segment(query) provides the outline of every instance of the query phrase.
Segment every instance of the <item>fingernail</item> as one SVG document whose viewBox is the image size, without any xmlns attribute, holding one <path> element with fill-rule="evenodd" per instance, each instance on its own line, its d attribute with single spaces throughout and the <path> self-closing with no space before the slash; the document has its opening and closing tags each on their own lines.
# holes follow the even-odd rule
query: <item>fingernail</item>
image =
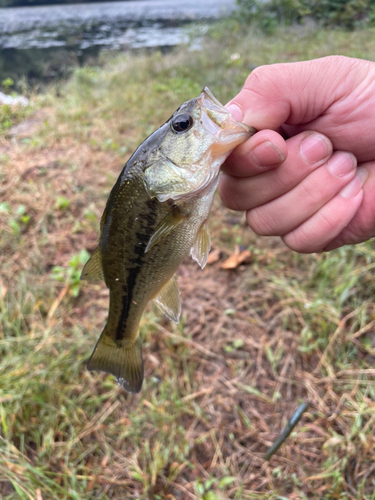
<svg viewBox="0 0 375 500">
<path fill-rule="evenodd" d="M 237 105 L 233 103 L 234 104 L 230 104 L 226 105 L 226 109 L 231 113 L 234 119 L 240 122 L 242 122 L 244 114 L 243 113 L 242 109 Z"/>
<path fill-rule="evenodd" d="M 344 198 L 348 199 L 349 198 L 354 198 L 359 192 L 368 177 L 368 173 L 366 168 L 362 167 L 357 168 L 356 176 L 350 181 L 348 185 L 343 188 L 340 192 L 340 195 Z"/>
<path fill-rule="evenodd" d="M 356 165 L 356 159 L 353 154 L 347 153 L 336 153 L 328 160 L 327 165 L 328 169 L 334 177 L 342 177 L 351 173 L 355 169 Z"/>
<path fill-rule="evenodd" d="M 251 152 L 251 154 L 256 164 L 263 166 L 267 166 L 282 162 L 286 159 L 283 154 L 279 148 L 269 141 L 264 141 L 256 146 Z"/>
<path fill-rule="evenodd" d="M 323 136 L 319 134 L 311 134 L 306 137 L 301 143 L 300 150 L 301 148 L 301 154 L 308 163 L 315 163 L 325 158 L 329 153 L 330 149 L 328 144 Z"/>
</svg>

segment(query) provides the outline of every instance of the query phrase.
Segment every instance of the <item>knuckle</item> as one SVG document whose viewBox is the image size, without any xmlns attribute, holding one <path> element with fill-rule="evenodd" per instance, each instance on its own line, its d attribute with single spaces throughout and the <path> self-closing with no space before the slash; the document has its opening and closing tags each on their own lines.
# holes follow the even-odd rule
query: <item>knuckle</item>
<svg viewBox="0 0 375 500">
<path fill-rule="evenodd" d="M 266 215 L 264 212 L 264 208 L 255 208 L 257 209 L 248 210 L 246 216 L 248 225 L 257 235 L 264 236 L 271 236 L 278 235 L 277 229 L 274 228 L 275 224 L 271 217 Z"/>
<path fill-rule="evenodd" d="M 228 175 L 227 177 L 224 173 L 221 177 L 220 182 L 218 188 L 219 195 L 221 199 L 226 207 L 232 210 L 243 210 L 242 204 L 242 198 L 239 194 L 238 189 L 231 185 L 231 180 Z"/>
<path fill-rule="evenodd" d="M 279 195 L 283 194 L 287 192 L 294 187 L 295 181 L 295 177 L 290 169 L 286 168 L 281 168 L 273 170 L 275 178 L 273 179 L 267 179 L 269 183 L 268 189 L 272 192 L 277 185 Z"/>
<path fill-rule="evenodd" d="M 269 90 L 274 89 L 278 97 L 279 91 L 279 83 L 285 73 L 285 65 L 279 64 L 273 64 L 271 65 L 265 65 L 257 67 L 250 73 L 245 82 L 244 88 L 249 90 L 253 93 L 265 96 L 269 99 L 274 93 Z"/>
<path fill-rule="evenodd" d="M 235 196 L 234 193 L 226 191 L 222 192 L 219 188 L 219 193 L 222 200 L 226 207 L 232 210 L 240 210 L 239 204 L 238 201 L 238 197 Z"/>
<path fill-rule="evenodd" d="M 304 232 L 300 227 L 298 229 L 287 234 L 282 237 L 283 242 L 292 250 L 299 253 L 312 253 L 319 250 L 312 244 L 311 240 Z"/>
<path fill-rule="evenodd" d="M 313 183 L 306 182 L 302 182 L 299 186 L 301 190 L 302 199 L 304 200 L 304 205 L 307 207 L 315 207 L 320 201 L 322 196 L 322 192 L 319 190 L 315 189 L 315 185 L 313 185 Z"/>
<path fill-rule="evenodd" d="M 259 66 L 252 70 L 251 72 L 246 79 L 245 84 L 246 87 L 249 86 L 255 81 L 260 84 L 264 78 L 265 77 L 268 70 L 267 71 L 267 66 Z"/>
<path fill-rule="evenodd" d="M 329 213 L 318 212 L 314 217 L 314 222 L 313 226 L 307 222 L 307 223 L 301 225 L 291 232 L 283 236 L 283 240 L 286 245 L 293 250 L 300 253 L 311 253 L 321 251 L 330 239 L 334 238 L 337 231 L 337 229 L 331 218 Z"/>
</svg>

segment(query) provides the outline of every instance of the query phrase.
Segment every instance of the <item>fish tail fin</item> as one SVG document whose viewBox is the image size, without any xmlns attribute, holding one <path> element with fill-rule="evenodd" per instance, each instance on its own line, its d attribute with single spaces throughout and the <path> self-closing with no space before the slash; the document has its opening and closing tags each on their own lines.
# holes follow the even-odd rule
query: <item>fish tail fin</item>
<svg viewBox="0 0 375 500">
<path fill-rule="evenodd" d="M 107 325 L 100 337 L 88 363 L 87 367 L 90 371 L 95 370 L 103 371 L 114 375 L 117 381 L 127 392 L 134 393 L 140 392 L 143 380 L 143 364 L 141 348 L 141 340 L 138 333 L 136 340 L 116 343 L 107 333 Z"/>
</svg>

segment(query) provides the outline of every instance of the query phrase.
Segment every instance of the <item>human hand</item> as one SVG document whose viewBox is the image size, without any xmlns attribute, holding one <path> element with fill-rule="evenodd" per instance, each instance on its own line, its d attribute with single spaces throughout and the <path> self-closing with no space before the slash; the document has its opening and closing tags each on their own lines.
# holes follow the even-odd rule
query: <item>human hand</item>
<svg viewBox="0 0 375 500">
<path fill-rule="evenodd" d="M 261 130 L 236 149 L 225 162 L 219 186 L 220 195 L 226 205 L 235 210 L 245 210 L 248 224 L 259 235 L 280 235 L 286 245 L 298 252 L 307 253 L 333 249 L 346 244 L 355 244 L 375 236 L 375 63 L 338 56 L 332 56 L 310 61 L 259 67 L 250 74 L 242 90 L 227 106 L 235 118 Z M 291 137 L 285 141 L 280 133 Z"/>
</svg>

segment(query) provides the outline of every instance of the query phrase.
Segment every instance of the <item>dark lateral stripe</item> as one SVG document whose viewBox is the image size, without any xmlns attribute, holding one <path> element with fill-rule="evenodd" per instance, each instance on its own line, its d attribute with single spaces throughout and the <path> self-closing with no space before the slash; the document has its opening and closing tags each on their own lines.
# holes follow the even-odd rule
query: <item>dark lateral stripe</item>
<svg viewBox="0 0 375 500">
<path fill-rule="evenodd" d="M 143 252 L 156 226 L 156 221 L 158 214 L 157 206 L 159 202 L 150 199 L 147 203 L 147 213 L 143 215 L 143 219 L 147 222 L 147 225 L 144 232 L 136 233 L 137 241 L 133 249 L 133 253 L 136 258 L 133 261 L 133 266 L 129 269 L 127 281 L 123 288 L 124 294 L 122 297 L 122 305 L 121 312 L 117 326 L 116 333 L 116 340 L 121 341 L 124 336 L 124 326 L 128 318 L 133 298 L 133 294 L 137 279 L 138 276 L 141 271 L 144 259 L 149 257 Z"/>
</svg>

